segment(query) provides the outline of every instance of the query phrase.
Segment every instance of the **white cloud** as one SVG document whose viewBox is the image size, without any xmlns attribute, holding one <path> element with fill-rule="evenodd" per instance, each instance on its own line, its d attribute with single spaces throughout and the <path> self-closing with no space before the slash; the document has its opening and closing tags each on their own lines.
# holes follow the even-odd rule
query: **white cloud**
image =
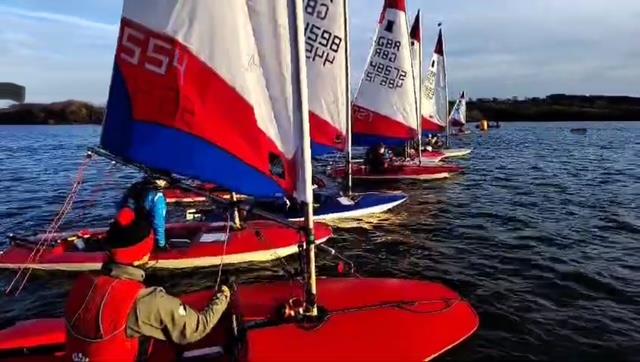
<svg viewBox="0 0 640 362">
<path fill-rule="evenodd" d="M 420 6 L 424 16 L 425 53 L 428 58 L 435 39 L 437 21 L 444 21 L 447 44 L 450 89 L 452 96 L 465 87 L 473 97 L 537 96 L 555 92 L 621 94 L 640 95 L 640 70 L 638 66 L 640 30 L 636 20 L 640 18 L 640 1 L 634 0 L 530 0 L 526 1 L 504 0 L 458 0 L 442 1 L 410 0 L 410 18 Z M 111 0 L 69 0 L 50 2 L 35 0 L 9 0 L 0 6 L 0 80 L 27 85 L 28 101 L 49 101 L 74 98 L 103 103 L 106 99 L 113 59 L 121 1 Z M 357 86 L 365 63 L 383 0 L 349 0 L 351 5 L 353 86 Z"/>
<path fill-rule="evenodd" d="M 544 95 L 557 92 L 620 94 L 640 95 L 640 67 L 636 66 L 640 50 L 635 44 L 640 37 L 640 27 L 637 23 L 640 13 L 640 2 L 633 0 L 615 0 L 616 3 L 596 0 L 536 0 L 526 1 L 500 0 L 459 0 L 435 2 L 411 1 L 410 15 L 414 15 L 419 5 L 422 9 L 424 26 L 425 56 L 429 58 L 435 39 L 437 21 L 444 21 L 445 37 L 447 41 L 448 71 L 451 95 L 466 87 L 474 97 L 496 96 L 505 98 L 512 95 L 527 96 Z M 365 62 L 371 35 L 375 28 L 380 5 L 374 6 L 370 0 L 351 0 L 352 12 L 358 19 L 352 19 L 353 64 L 354 78 L 359 78 Z"/>
<path fill-rule="evenodd" d="M 45 102 L 68 99 L 81 99 L 101 103 L 106 100 L 118 26 L 81 19 L 77 17 L 48 13 L 27 11 L 0 6 L 0 43 L 0 79 L 25 85 L 27 89 L 27 102 Z"/>
<path fill-rule="evenodd" d="M 45 20 L 64 23 L 78 26 L 86 28 L 94 28 L 100 30 L 112 31 L 117 30 L 117 24 L 109 24 L 88 20 L 80 17 L 61 14 L 48 12 L 26 10 L 10 7 L 0 5 L 0 13 L 39 20 Z"/>
</svg>

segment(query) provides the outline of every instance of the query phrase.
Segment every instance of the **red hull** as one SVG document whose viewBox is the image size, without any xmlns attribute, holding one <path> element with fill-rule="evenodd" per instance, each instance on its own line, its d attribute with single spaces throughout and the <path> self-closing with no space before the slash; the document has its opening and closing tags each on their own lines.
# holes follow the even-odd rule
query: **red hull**
<svg viewBox="0 0 640 362">
<path fill-rule="evenodd" d="M 234 309 L 247 333 L 240 354 L 241 360 L 256 361 L 326 361 L 349 360 L 376 361 L 420 361 L 432 359 L 463 341 L 477 329 L 479 320 L 471 305 L 454 292 L 440 284 L 420 281 L 392 279 L 318 279 L 319 304 L 329 315 L 322 323 L 305 328 L 295 323 L 282 321 L 275 312 L 291 298 L 302 296 L 300 285 L 287 282 L 241 285 L 235 295 Z M 0 357 L 25 350 L 32 352 L 30 356 L 16 357 L 14 361 L 59 360 L 51 350 L 64 350 L 64 323 L 60 320 L 37 320 L 26 324 L 20 324 L 0 332 Z M 230 315 L 226 315 L 206 339 L 194 345 L 179 347 L 155 340 L 150 356 L 150 361 L 177 361 L 185 350 L 193 353 L 204 348 L 228 346 L 233 337 Z M 184 296 L 183 301 L 196 308 L 203 308 L 211 296 L 212 292 L 201 292 Z M 50 347 L 43 356 L 37 354 L 37 347 Z M 232 352 L 228 347 L 224 352 L 228 354 Z"/>
<path fill-rule="evenodd" d="M 438 162 L 445 158 L 446 154 L 442 152 L 438 151 L 423 151 L 421 156 L 422 160 L 425 160 L 433 162 Z"/>
<path fill-rule="evenodd" d="M 204 202 L 208 200 L 205 196 L 191 192 L 186 191 L 179 189 L 168 189 L 163 192 L 166 199 L 167 203 L 187 203 Z"/>
<path fill-rule="evenodd" d="M 369 181 L 389 181 L 410 179 L 417 180 L 431 180 L 447 178 L 462 171 L 461 167 L 450 165 L 424 165 L 420 166 L 413 162 L 405 164 L 392 164 L 385 168 L 384 172 L 373 174 L 369 172 L 368 167 L 361 165 L 352 165 L 352 176 L 354 180 Z M 346 176 L 346 167 L 339 167 L 332 170 L 331 176 L 338 178 L 342 178 Z"/>
<path fill-rule="evenodd" d="M 302 237 L 300 231 L 269 221 L 249 221 L 242 230 L 230 230 L 225 252 L 224 243 L 227 226 L 202 223 L 176 224 L 167 226 L 167 235 L 171 249 L 167 251 L 153 252 L 148 265 L 153 268 L 185 268 L 218 265 L 222 262 L 226 264 L 272 260 L 296 252 Z M 77 251 L 73 238 L 76 234 L 60 234 L 57 241 L 43 252 L 36 262 L 32 260 L 27 266 L 35 269 L 79 271 L 86 270 L 98 270 L 107 259 L 106 252 L 100 250 L 92 251 Z M 40 239 L 36 238 L 15 242 L 7 249 L 0 253 L 0 268 L 14 269 L 23 267 L 33 251 L 34 244 Z M 330 228 L 327 224 L 316 223 L 315 231 L 317 242 L 323 242 L 333 234 Z M 85 244 L 99 243 L 100 238 L 104 235 L 104 229 L 90 232 L 90 237 L 82 239 Z"/>
</svg>

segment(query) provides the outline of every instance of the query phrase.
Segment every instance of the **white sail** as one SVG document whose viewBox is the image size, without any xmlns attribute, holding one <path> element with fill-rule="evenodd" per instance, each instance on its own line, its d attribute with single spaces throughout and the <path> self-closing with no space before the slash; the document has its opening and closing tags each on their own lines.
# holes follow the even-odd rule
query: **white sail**
<svg viewBox="0 0 640 362">
<path fill-rule="evenodd" d="M 377 30 L 374 43 L 368 58 L 367 65 L 354 101 L 353 120 L 353 130 L 354 136 L 360 135 L 383 139 L 409 140 L 415 138 L 417 126 L 416 103 L 406 15 L 406 0 L 387 0 Z"/>
<path fill-rule="evenodd" d="M 415 100 L 416 98 L 417 129 L 419 134 L 421 133 L 422 125 L 422 91 L 421 87 L 422 73 L 422 50 L 421 39 L 422 41 L 421 16 L 419 9 L 410 30 L 410 44 L 412 64 L 413 70 L 414 84 Z M 419 144 L 422 137 L 418 137 Z M 418 148 L 421 148 L 420 144 Z"/>
<path fill-rule="evenodd" d="M 432 57 L 428 66 L 428 70 L 423 79 L 422 92 L 422 114 L 423 120 L 422 124 L 423 132 L 441 132 L 445 130 L 448 117 L 448 103 L 444 48 L 442 32 L 440 29 Z"/>
<path fill-rule="evenodd" d="M 323 149 L 328 151 L 332 149 L 341 151 L 345 149 L 347 128 L 347 114 L 350 110 L 348 106 L 350 96 L 345 85 L 347 81 L 346 50 L 345 0 L 313 0 L 305 2 L 304 10 L 305 20 L 305 51 L 308 79 L 311 137 L 316 149 Z"/>
<path fill-rule="evenodd" d="M 295 0 L 266 1 L 262 0 L 247 0 L 248 9 L 259 55 L 262 60 L 262 66 L 267 88 L 273 107 L 274 117 L 279 124 L 291 125 L 284 130 L 286 136 L 297 140 L 296 156 L 298 161 L 296 171 L 298 175 L 294 196 L 300 201 L 312 203 L 311 172 L 310 157 L 307 161 L 303 156 L 305 151 L 310 152 L 310 146 L 305 144 L 304 129 L 308 132 L 309 124 L 308 114 L 301 116 L 302 112 L 308 112 L 306 81 L 306 74 L 299 73 L 306 71 L 304 57 L 300 62 L 297 36 Z M 305 82 L 304 87 L 300 86 L 301 81 Z"/>
<path fill-rule="evenodd" d="M 450 124 L 455 127 L 460 127 L 466 125 L 466 99 L 465 92 L 463 91 L 453 107 L 449 120 Z"/>
<path fill-rule="evenodd" d="M 289 75 L 287 60 L 279 56 L 285 52 L 271 49 L 268 57 L 260 58 L 264 46 L 279 47 L 290 43 L 261 38 L 258 45 L 255 34 L 264 34 L 268 27 L 254 30 L 247 1 L 220 2 L 181 0 L 126 0 L 124 6 L 106 115 L 100 145 L 112 154 L 146 166 L 225 186 L 229 189 L 251 195 L 267 197 L 293 193 L 295 189 L 297 164 L 295 158 L 302 142 L 295 135 L 295 126 L 286 100 L 291 92 L 284 86 L 279 94 L 272 90 L 273 63 L 277 63 L 280 74 Z"/>
</svg>

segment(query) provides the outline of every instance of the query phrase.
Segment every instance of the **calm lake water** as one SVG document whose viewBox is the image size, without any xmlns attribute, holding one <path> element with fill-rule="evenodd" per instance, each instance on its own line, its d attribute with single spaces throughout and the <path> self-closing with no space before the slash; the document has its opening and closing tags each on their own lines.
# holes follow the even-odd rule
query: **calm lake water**
<svg viewBox="0 0 640 362">
<path fill-rule="evenodd" d="M 354 261 L 360 275 L 426 279 L 442 282 L 469 299 L 480 315 L 481 327 L 470 340 L 445 355 L 444 360 L 553 360 L 574 361 L 597 360 L 640 360 L 640 123 L 514 123 L 485 134 L 474 133 L 456 141 L 457 145 L 475 148 L 471 158 L 454 161 L 465 167 L 465 174 L 442 182 L 396 184 L 410 195 L 410 201 L 373 222 L 343 223 L 335 228 L 336 236 L 329 244 Z M 86 149 L 98 141 L 100 128 L 91 126 L 1 126 L 0 135 L 0 234 L 45 230 L 66 197 Z M 87 180 L 63 229 L 105 225 L 112 215 L 115 199 L 138 174 L 96 160 L 87 172 Z M 35 272 L 22 294 L 16 297 L 0 296 L 0 328 L 21 319 L 61 315 L 64 298 L 74 276 Z M 215 283 L 216 269 L 150 275 L 149 281 L 176 293 L 210 287 Z M 282 277 L 281 262 L 229 269 L 243 281 Z M 335 274 L 335 261 L 322 255 L 320 267 L 323 275 Z M 15 273 L 0 271 L 0 286 L 8 284 Z M 569 134 L 571 127 L 588 127 L 588 135 Z M 295 256 L 284 261 L 294 266 Z M 2 237 L 0 247 L 7 243 Z"/>
</svg>

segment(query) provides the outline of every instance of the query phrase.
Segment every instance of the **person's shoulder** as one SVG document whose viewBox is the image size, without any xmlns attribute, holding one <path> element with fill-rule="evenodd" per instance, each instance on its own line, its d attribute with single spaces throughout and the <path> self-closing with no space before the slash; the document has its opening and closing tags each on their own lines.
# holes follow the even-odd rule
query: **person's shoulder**
<svg viewBox="0 0 640 362">
<path fill-rule="evenodd" d="M 172 307 L 181 305 L 182 303 L 179 299 L 167 293 L 163 288 L 159 287 L 149 287 L 142 290 L 138 296 L 137 303 L 139 307 L 148 308 Z"/>
</svg>

